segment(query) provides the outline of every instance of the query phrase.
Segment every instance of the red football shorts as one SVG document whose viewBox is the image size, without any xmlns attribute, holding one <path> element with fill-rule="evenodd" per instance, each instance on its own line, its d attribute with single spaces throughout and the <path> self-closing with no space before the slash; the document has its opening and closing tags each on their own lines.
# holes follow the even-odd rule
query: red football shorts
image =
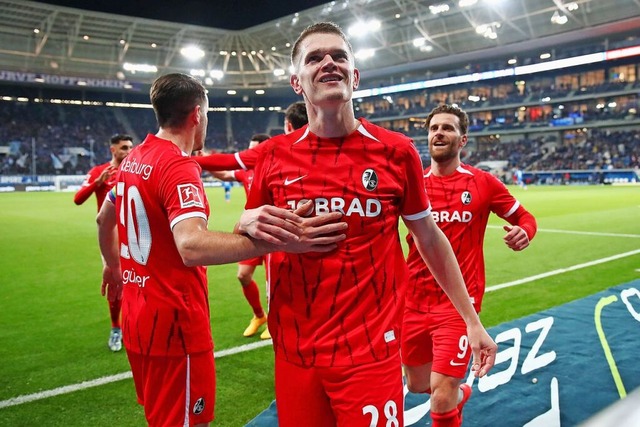
<svg viewBox="0 0 640 427">
<path fill-rule="evenodd" d="M 259 257 L 250 258 L 245 260 L 239 261 L 238 264 L 244 265 L 255 266 L 259 266 L 263 264 L 264 257 L 263 256 L 259 256 Z"/>
<path fill-rule="evenodd" d="M 401 339 L 401 345 L 402 363 L 407 366 L 420 366 L 433 362 L 431 371 L 457 378 L 465 378 L 468 364 L 472 354 L 467 335 L 466 324 L 455 309 L 438 312 L 423 313 L 405 307 Z"/>
<path fill-rule="evenodd" d="M 144 406 L 145 416 L 150 427 L 184 425 L 191 425 L 211 422 L 214 418 L 215 386 L 215 369 L 213 351 L 178 357 L 145 356 L 135 353 L 127 352 L 128 357 L 132 370 L 138 402 Z"/>
<path fill-rule="evenodd" d="M 277 356 L 275 363 L 275 391 L 279 427 L 329 427 L 342 426 L 355 427 L 386 426 L 399 427 L 404 425 L 404 408 L 403 387 L 399 353 L 384 360 L 364 365 L 340 367 L 303 367 L 288 362 Z"/>
</svg>

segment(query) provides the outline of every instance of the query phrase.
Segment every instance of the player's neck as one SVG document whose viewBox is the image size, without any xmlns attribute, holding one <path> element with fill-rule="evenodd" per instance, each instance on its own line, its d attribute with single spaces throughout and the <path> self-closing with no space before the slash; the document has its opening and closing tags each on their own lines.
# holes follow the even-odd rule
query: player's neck
<svg viewBox="0 0 640 427">
<path fill-rule="evenodd" d="M 313 108 L 308 110 L 309 126 L 310 132 L 322 138 L 338 138 L 347 136 L 356 130 L 361 123 L 355 118 L 352 108 L 328 109 Z"/>
<path fill-rule="evenodd" d="M 457 157 L 446 161 L 439 161 L 431 160 L 431 173 L 436 176 L 447 176 L 453 174 L 461 164 L 461 160 Z"/>
<path fill-rule="evenodd" d="M 190 155 L 193 150 L 194 142 L 194 135 L 189 134 L 181 131 L 177 132 L 167 128 L 160 128 L 160 129 L 155 136 L 159 138 L 171 141 L 175 145 L 183 152 Z"/>
</svg>

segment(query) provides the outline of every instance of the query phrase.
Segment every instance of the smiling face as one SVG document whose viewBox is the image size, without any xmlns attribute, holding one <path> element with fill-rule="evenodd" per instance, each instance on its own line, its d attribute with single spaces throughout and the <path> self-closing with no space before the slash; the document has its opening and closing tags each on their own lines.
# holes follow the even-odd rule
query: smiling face
<svg viewBox="0 0 640 427">
<path fill-rule="evenodd" d="M 300 43 L 299 52 L 294 59 L 295 74 L 291 75 L 291 84 L 296 94 L 301 95 L 313 105 L 319 105 L 335 103 L 346 103 L 351 101 L 352 93 L 359 85 L 359 71 L 354 67 L 353 55 L 348 45 L 343 38 L 336 34 L 328 33 L 314 33 L 306 36 Z"/>
<path fill-rule="evenodd" d="M 428 125 L 428 134 L 429 152 L 433 161 L 440 162 L 444 162 L 459 158 L 460 152 L 467 142 L 467 135 L 461 133 L 460 124 L 460 120 L 456 115 L 447 113 L 435 114 L 431 119 Z"/>
</svg>

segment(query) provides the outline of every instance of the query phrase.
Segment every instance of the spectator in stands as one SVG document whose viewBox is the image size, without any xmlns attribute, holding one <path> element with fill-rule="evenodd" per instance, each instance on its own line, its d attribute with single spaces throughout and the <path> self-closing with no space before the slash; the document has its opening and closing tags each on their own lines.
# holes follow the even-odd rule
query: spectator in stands
<svg viewBox="0 0 640 427">
<path fill-rule="evenodd" d="M 512 196 L 504 185 L 490 173 L 461 163 L 460 154 L 467 142 L 468 119 L 466 113 L 456 107 L 444 104 L 432 110 L 426 120 L 431 166 L 424 170 L 424 182 L 431 204 L 434 219 L 451 243 L 462 272 L 470 298 L 477 312 L 480 312 L 485 286 L 483 242 L 488 219 L 492 211 L 511 224 L 503 227 L 507 233 L 503 238 L 506 245 L 514 251 L 524 250 L 537 231 L 536 219 Z M 440 287 L 429 266 L 425 264 L 411 234 L 406 237 L 409 244 L 408 262 L 410 275 L 403 321 L 401 353 L 409 391 L 431 394 L 431 416 L 434 427 L 459 427 L 462 422 L 462 409 L 471 394 L 471 388 L 466 384 L 460 384 L 465 375 L 471 355 L 466 327 L 463 319 Z"/>
<path fill-rule="evenodd" d="M 74 197 L 74 201 L 76 205 L 81 205 L 94 193 L 97 204 L 98 212 L 107 194 L 111 189 L 115 183 L 116 172 L 122 161 L 129 153 L 133 146 L 133 140 L 131 136 L 124 134 L 116 134 L 111 137 L 110 141 L 111 161 L 93 167 L 87 174 L 84 181 Z M 122 350 L 122 332 L 120 323 L 121 303 L 121 294 L 117 292 L 115 288 L 109 287 L 107 283 L 102 280 L 101 289 L 102 295 L 107 297 L 109 307 L 111 322 L 111 329 L 108 342 L 108 346 L 111 351 L 116 352 Z"/>
</svg>

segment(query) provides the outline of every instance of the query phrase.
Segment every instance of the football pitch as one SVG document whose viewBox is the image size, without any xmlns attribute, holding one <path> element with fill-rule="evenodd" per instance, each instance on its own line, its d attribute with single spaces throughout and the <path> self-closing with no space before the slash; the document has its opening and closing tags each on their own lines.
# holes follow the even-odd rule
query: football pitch
<svg viewBox="0 0 640 427">
<path fill-rule="evenodd" d="M 95 219 L 96 205 L 93 198 L 80 207 L 73 205 L 73 193 L 0 193 L 0 426 L 145 426 L 143 411 L 137 403 L 125 353 L 111 353 L 106 346 L 110 327 L 107 302 L 100 295 L 101 263 L 97 243 Z M 493 326 L 581 298 L 640 277 L 640 186 L 531 186 L 526 190 L 510 186 L 511 191 L 538 220 L 538 232 L 530 247 L 521 253 L 511 252 L 502 241 L 502 220 L 492 215 L 485 239 L 488 290 L 481 315 L 486 327 Z M 236 277 L 236 264 L 208 267 L 210 297 L 217 372 L 216 426 L 242 427 L 269 405 L 273 398 L 273 353 L 268 341 L 243 337 L 242 333 L 252 315 Z M 225 203 L 222 189 L 208 189 L 211 214 L 208 228 L 231 231 L 242 209 L 245 198 L 241 187 L 233 187 L 231 203 Z M 264 270 L 258 267 L 256 281 L 264 285 Z M 401 225 L 402 240 L 407 233 Z"/>
</svg>

